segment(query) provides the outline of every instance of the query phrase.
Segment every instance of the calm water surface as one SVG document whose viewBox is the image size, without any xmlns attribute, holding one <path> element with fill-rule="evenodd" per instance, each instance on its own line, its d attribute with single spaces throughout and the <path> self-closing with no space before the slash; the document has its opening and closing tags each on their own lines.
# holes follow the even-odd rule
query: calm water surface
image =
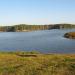
<svg viewBox="0 0 75 75">
<path fill-rule="evenodd" d="M 26 32 L 0 32 L 0 50 L 3 51 L 17 51 L 15 50 L 29 51 L 36 50 L 42 52 L 47 53 L 51 52 L 49 53 L 75 53 L 75 40 L 69 39 L 67 39 L 63 37 L 66 32 L 68 32 L 75 31 L 75 29 L 69 30 L 63 30 L 53 29 L 55 30 L 50 30 L 40 31 Z"/>
</svg>

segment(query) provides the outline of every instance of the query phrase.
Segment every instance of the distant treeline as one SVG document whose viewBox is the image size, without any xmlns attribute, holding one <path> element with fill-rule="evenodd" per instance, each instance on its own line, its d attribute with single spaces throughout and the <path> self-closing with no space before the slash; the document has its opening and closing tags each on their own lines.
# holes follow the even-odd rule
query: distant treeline
<svg viewBox="0 0 75 75">
<path fill-rule="evenodd" d="M 30 25 L 22 24 L 18 24 L 20 25 L 7 26 L 0 26 L 0 31 L 3 32 L 16 32 L 27 31 L 31 31 L 40 30 L 44 30 L 57 29 L 68 29 L 75 28 L 75 25 L 69 24 L 61 24 L 47 25 Z"/>
</svg>

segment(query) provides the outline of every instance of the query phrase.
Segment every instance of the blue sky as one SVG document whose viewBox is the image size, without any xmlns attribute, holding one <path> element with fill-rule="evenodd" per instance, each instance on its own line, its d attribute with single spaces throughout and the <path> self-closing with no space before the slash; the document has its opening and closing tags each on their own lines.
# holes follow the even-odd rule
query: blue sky
<svg viewBox="0 0 75 75">
<path fill-rule="evenodd" d="M 75 0 L 0 0 L 0 25 L 7 25 L 22 24 L 48 24 L 63 23 L 71 23 L 75 24 Z"/>
</svg>

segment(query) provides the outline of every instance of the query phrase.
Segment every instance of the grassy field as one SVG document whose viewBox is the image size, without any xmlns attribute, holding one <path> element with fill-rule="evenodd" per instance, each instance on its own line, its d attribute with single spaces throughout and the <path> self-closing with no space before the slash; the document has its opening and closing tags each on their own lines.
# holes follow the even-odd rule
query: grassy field
<svg viewBox="0 0 75 75">
<path fill-rule="evenodd" d="M 75 75 L 75 54 L 43 54 L 36 52 L 0 52 L 0 75 Z"/>
</svg>

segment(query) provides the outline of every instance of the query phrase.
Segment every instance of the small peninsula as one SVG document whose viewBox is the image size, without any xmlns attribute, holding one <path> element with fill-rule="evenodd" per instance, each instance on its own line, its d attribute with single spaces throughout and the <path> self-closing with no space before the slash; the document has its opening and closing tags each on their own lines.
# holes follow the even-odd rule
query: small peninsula
<svg viewBox="0 0 75 75">
<path fill-rule="evenodd" d="M 70 39 L 75 39 L 75 32 L 68 32 L 70 33 L 67 33 L 63 36 Z"/>
</svg>

